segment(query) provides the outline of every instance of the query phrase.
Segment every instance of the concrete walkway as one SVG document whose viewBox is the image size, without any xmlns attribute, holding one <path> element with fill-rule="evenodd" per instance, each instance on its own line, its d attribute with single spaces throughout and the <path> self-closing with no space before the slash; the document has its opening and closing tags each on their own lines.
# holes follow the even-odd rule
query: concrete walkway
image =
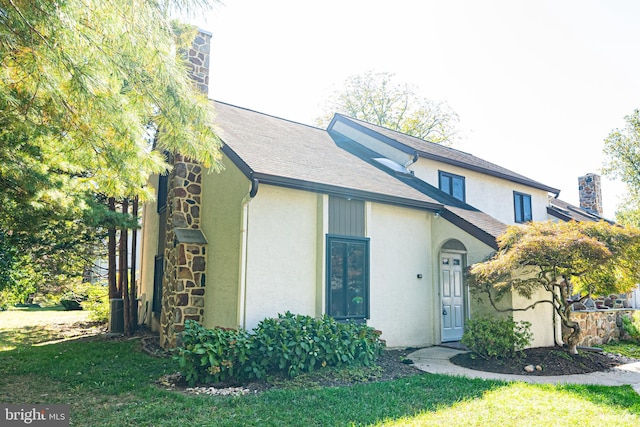
<svg viewBox="0 0 640 427">
<path fill-rule="evenodd" d="M 495 380 L 514 381 L 521 381 L 530 383 L 569 384 L 587 384 L 611 386 L 631 385 L 636 392 L 640 394 L 640 362 L 632 363 L 619 366 L 610 371 L 585 374 L 554 376 L 530 376 L 523 372 L 523 375 L 515 375 L 503 374 L 472 370 L 452 364 L 449 359 L 455 355 L 465 351 L 456 349 L 435 346 L 418 350 L 406 356 L 413 361 L 416 368 L 429 373 L 451 375 Z"/>
</svg>

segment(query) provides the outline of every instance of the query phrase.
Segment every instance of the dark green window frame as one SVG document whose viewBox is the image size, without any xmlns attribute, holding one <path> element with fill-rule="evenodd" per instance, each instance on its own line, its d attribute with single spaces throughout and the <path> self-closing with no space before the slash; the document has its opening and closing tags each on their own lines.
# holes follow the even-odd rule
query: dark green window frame
<svg viewBox="0 0 640 427">
<path fill-rule="evenodd" d="M 447 172 L 439 171 L 439 189 L 444 192 L 454 197 L 459 200 L 465 202 L 466 198 L 465 177 Z"/>
<path fill-rule="evenodd" d="M 155 313 L 160 314 L 162 310 L 162 287 L 164 271 L 164 258 L 161 254 L 155 257 L 154 264 L 154 279 L 153 288 L 152 311 Z"/>
<path fill-rule="evenodd" d="M 369 263 L 370 259 L 369 252 L 369 238 L 327 234 L 327 306 L 326 313 L 337 320 L 364 320 L 369 318 Z"/>
<path fill-rule="evenodd" d="M 531 196 L 527 194 L 514 191 L 514 217 L 516 223 L 524 223 L 532 221 L 532 213 Z"/>
</svg>

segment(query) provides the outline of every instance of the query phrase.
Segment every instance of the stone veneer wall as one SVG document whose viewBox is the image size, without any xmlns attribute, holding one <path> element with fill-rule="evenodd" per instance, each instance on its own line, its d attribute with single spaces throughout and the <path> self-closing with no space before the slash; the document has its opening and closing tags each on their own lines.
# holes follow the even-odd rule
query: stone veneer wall
<svg viewBox="0 0 640 427">
<path fill-rule="evenodd" d="M 573 320 L 579 323 L 582 333 L 582 338 L 578 345 L 590 347 L 608 343 L 619 339 L 624 336 L 624 332 L 622 328 L 622 317 L 630 317 L 635 310 L 615 309 L 609 310 L 585 311 L 572 312 L 571 316 Z M 563 338 L 565 342 L 569 332 L 563 328 Z"/>
<path fill-rule="evenodd" d="M 160 321 L 160 344 L 165 348 L 176 347 L 176 333 L 183 331 L 185 320 L 203 321 L 204 308 L 206 253 L 206 244 L 196 243 L 183 243 L 178 241 L 175 229 L 199 230 L 200 226 L 202 167 L 198 164 L 176 156 L 173 170 L 170 174 L 167 210 L 167 228 L 165 246 L 165 261 L 162 298 L 162 309 Z"/>
<path fill-rule="evenodd" d="M 579 184 L 579 197 L 580 207 L 587 209 L 599 215 L 603 214 L 601 186 L 601 179 L 599 175 L 591 173 L 589 173 L 578 178 Z"/>
</svg>

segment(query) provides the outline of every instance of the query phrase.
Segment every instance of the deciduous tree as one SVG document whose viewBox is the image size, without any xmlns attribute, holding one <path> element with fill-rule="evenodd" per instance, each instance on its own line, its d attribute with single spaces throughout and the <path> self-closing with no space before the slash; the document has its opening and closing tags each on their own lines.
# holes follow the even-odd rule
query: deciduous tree
<svg viewBox="0 0 640 427">
<path fill-rule="evenodd" d="M 530 305 L 517 310 L 529 310 L 540 304 L 551 304 L 563 325 L 571 330 L 566 342 L 573 353 L 577 353 L 577 346 L 581 332 L 579 324 L 571 319 L 571 296 L 579 293 L 583 299 L 590 295 L 600 295 L 630 291 L 640 280 L 640 231 L 603 222 L 588 222 L 580 223 L 573 221 L 559 223 L 545 222 L 536 222 L 523 226 L 511 226 L 498 239 L 499 248 L 495 255 L 487 261 L 473 265 L 469 270 L 468 279 L 472 289 L 485 295 L 497 310 L 496 302 L 507 293 L 515 293 L 530 299 L 541 289 L 545 291 L 546 299 L 532 300 Z"/>
<path fill-rule="evenodd" d="M 616 214 L 616 219 L 622 223 L 640 226 L 640 110 L 636 109 L 632 114 L 625 117 L 626 124 L 624 128 L 612 130 L 604 141 L 604 149 L 605 159 L 603 172 L 614 178 L 618 178 L 627 185 L 629 193 L 623 202 L 619 205 L 619 210 Z"/>
<path fill-rule="evenodd" d="M 418 90 L 413 85 L 397 83 L 393 81 L 394 74 L 383 72 L 378 73 L 370 71 L 360 75 L 355 75 L 348 78 L 344 84 L 344 88 L 337 90 L 326 102 L 323 109 L 326 113 L 316 121 L 321 125 L 327 125 L 335 112 L 364 121 L 408 134 L 431 142 L 449 145 L 454 141 L 457 134 L 458 116 L 447 103 L 433 100 L 418 95 Z"/>
</svg>

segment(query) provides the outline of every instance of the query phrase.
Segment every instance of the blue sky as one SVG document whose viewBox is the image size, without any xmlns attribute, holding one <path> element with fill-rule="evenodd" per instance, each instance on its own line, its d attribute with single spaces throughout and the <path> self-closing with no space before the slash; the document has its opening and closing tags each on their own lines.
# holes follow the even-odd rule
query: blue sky
<svg viewBox="0 0 640 427">
<path fill-rule="evenodd" d="M 322 102 L 350 76 L 370 70 L 394 73 L 396 81 L 416 85 L 424 96 L 445 101 L 460 115 L 461 139 L 455 147 L 562 190 L 559 198 L 578 205 L 577 176 L 599 171 L 602 166 L 603 140 L 612 129 L 624 126 L 624 117 L 640 106 L 640 2 L 608 0 L 526 1 L 422 0 L 367 1 L 361 0 L 226 0 L 209 15 L 191 21 L 213 34 L 210 98 L 307 124 L 320 115 Z M 605 178 L 602 183 L 605 216 L 612 218 L 625 186 Z"/>
</svg>

